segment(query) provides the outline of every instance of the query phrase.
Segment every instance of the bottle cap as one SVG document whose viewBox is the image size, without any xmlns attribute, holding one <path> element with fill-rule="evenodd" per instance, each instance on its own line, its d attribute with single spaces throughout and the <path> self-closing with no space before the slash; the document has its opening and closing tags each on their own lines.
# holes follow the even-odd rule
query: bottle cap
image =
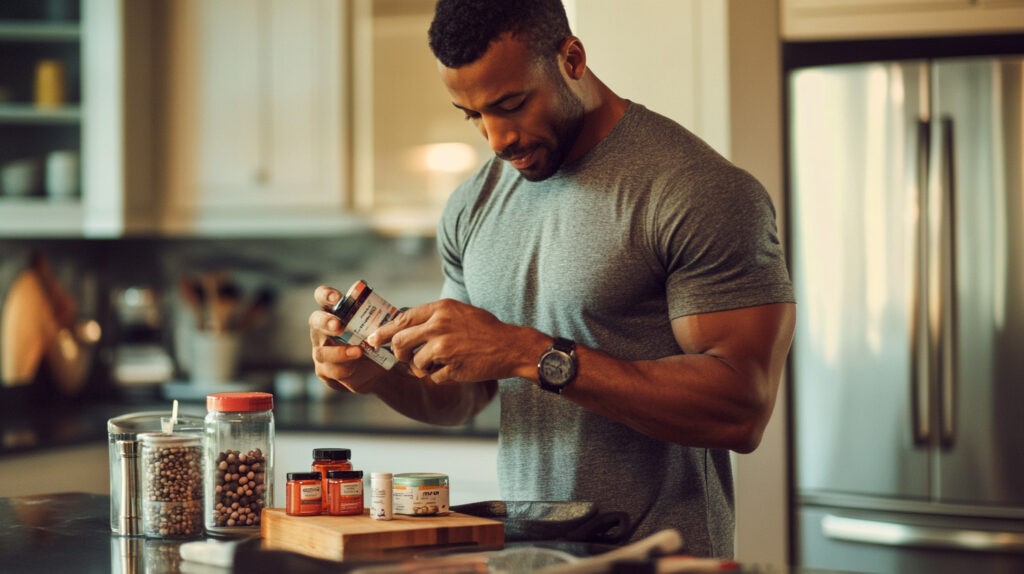
<svg viewBox="0 0 1024 574">
<path fill-rule="evenodd" d="M 327 471 L 327 478 L 344 479 L 348 479 L 363 478 L 363 471 L 355 470 L 340 470 L 336 471 Z"/>
<path fill-rule="evenodd" d="M 294 473 L 286 473 L 287 480 L 322 480 L 322 476 L 320 472 L 298 472 Z"/>
<path fill-rule="evenodd" d="M 319 460 L 319 459 L 336 460 L 349 460 L 351 457 L 351 450 L 346 448 L 315 448 L 313 451 L 313 458 Z"/>
</svg>

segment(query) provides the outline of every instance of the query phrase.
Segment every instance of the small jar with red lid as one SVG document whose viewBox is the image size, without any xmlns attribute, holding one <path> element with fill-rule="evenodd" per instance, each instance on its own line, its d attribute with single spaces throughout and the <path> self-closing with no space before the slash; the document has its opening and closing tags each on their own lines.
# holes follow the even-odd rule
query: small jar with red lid
<svg viewBox="0 0 1024 574">
<path fill-rule="evenodd" d="M 211 394 L 207 396 L 207 414 L 205 421 L 205 526 L 208 533 L 215 536 L 247 536 L 259 533 L 262 509 L 273 505 L 273 457 L 274 434 L 273 397 L 270 393 L 242 392 Z"/>
<path fill-rule="evenodd" d="M 342 471 L 331 471 L 327 473 L 328 489 L 325 497 L 328 503 L 328 514 L 335 516 L 346 515 L 363 515 L 364 508 L 363 472 L 356 470 L 344 470 Z"/>
<path fill-rule="evenodd" d="M 351 450 L 346 448 L 316 448 L 312 450 L 313 460 L 311 467 L 311 471 L 321 473 L 322 479 L 322 491 L 324 494 L 322 506 L 322 512 L 328 513 L 327 491 L 328 493 L 327 473 L 333 471 L 351 470 L 353 468 L 350 461 L 351 457 Z"/>
</svg>

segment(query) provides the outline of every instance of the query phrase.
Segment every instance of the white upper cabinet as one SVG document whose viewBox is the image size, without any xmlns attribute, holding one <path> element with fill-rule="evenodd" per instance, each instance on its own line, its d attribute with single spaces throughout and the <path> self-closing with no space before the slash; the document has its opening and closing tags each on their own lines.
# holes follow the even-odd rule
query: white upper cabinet
<svg viewBox="0 0 1024 574">
<path fill-rule="evenodd" d="M 995 34 L 1024 32 L 1024 0 L 781 0 L 782 37 L 786 40 L 811 40 L 901 38 L 932 36 Z"/>
<path fill-rule="evenodd" d="M 437 64 L 428 44 L 428 29 L 433 17 L 435 0 L 352 0 L 352 39 L 354 170 L 355 205 L 359 212 L 367 215 L 377 229 L 386 234 L 407 235 L 434 235 L 441 209 L 452 191 L 493 154 L 478 130 L 454 107 L 437 71 Z"/>
<path fill-rule="evenodd" d="M 333 0 L 177 0 L 162 4 L 166 34 L 160 41 L 164 82 L 159 88 L 164 113 L 160 136 L 163 162 L 158 176 L 164 197 L 161 229 L 170 234 L 299 234 L 340 231 L 351 227 L 346 141 L 348 92 L 345 85 L 346 3 Z"/>
<path fill-rule="evenodd" d="M 152 228 L 153 196 L 150 192 L 151 142 L 148 81 L 151 70 L 149 45 L 144 41 L 152 26 L 147 3 L 124 0 L 53 0 L 46 2 L 12 0 L 0 3 L 0 127 L 0 171 L 7 175 L 0 179 L 0 237 L 115 237 Z"/>
</svg>

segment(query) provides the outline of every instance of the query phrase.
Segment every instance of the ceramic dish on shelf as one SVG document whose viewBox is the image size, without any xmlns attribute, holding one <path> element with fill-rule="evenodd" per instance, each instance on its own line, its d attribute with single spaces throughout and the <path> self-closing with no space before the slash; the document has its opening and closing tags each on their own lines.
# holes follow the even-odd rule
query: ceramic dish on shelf
<svg viewBox="0 0 1024 574">
<path fill-rule="evenodd" d="M 6 197 L 24 197 L 34 194 L 40 186 L 40 170 L 39 161 L 32 159 L 20 159 L 5 163 L 0 169 L 0 191 Z"/>
</svg>

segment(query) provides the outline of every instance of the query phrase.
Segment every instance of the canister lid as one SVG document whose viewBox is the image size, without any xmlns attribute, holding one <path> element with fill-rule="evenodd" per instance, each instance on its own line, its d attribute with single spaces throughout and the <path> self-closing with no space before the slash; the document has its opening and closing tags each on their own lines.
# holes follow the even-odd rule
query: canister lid
<svg viewBox="0 0 1024 574">
<path fill-rule="evenodd" d="M 287 473 L 287 480 L 322 480 L 322 476 L 320 472 L 297 472 L 293 473 Z"/>
<path fill-rule="evenodd" d="M 109 419 L 107 426 L 108 432 L 114 440 L 134 440 L 139 433 L 148 432 L 161 432 L 161 418 L 170 418 L 173 412 L 169 411 L 146 411 L 126 414 Z M 202 417 L 179 413 L 176 430 L 202 430 L 204 423 Z"/>
<path fill-rule="evenodd" d="M 396 486 L 446 486 L 450 483 L 447 475 L 438 473 L 402 473 L 394 475 L 393 481 Z"/>
<path fill-rule="evenodd" d="M 324 459 L 331 460 L 349 460 L 351 457 L 351 450 L 346 448 L 316 448 L 312 450 L 314 460 Z"/>
<path fill-rule="evenodd" d="M 339 470 L 335 471 L 327 471 L 327 478 L 342 479 L 361 479 L 363 476 L 363 471 L 357 470 Z"/>
<path fill-rule="evenodd" d="M 218 412 L 252 412 L 273 410 L 273 395 L 269 393 L 257 392 L 234 392 L 232 393 L 216 393 L 207 395 L 207 410 Z"/>
<path fill-rule="evenodd" d="M 176 447 L 197 446 L 201 444 L 201 436 L 194 434 L 153 432 L 155 433 L 142 433 L 138 435 L 138 440 L 144 444 L 156 447 Z"/>
</svg>

